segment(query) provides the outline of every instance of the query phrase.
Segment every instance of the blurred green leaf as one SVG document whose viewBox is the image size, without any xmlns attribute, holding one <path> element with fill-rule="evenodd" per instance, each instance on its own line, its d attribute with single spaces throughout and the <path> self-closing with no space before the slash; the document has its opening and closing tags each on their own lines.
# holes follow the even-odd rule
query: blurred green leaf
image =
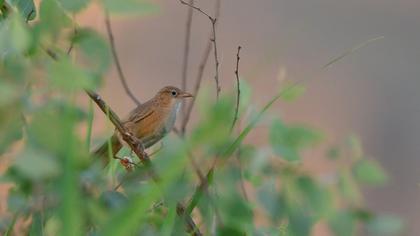
<svg viewBox="0 0 420 236">
<path fill-rule="evenodd" d="M 34 20 L 36 16 L 36 9 L 33 0 L 6 0 L 6 2 L 13 6 L 17 8 L 20 13 L 23 17 L 23 19 L 27 21 L 32 20 Z"/>
<path fill-rule="evenodd" d="M 227 226 L 223 226 L 217 229 L 217 235 L 224 236 L 242 236 L 247 234 L 243 232 L 239 229 L 234 227 Z"/>
<path fill-rule="evenodd" d="M 19 215 L 19 212 L 15 212 L 14 216 L 13 216 L 12 220 L 9 224 L 9 225 L 4 233 L 4 236 L 8 236 L 12 235 L 13 231 L 14 228 Z"/>
<path fill-rule="evenodd" d="M 160 158 L 165 160 L 165 162 L 159 162 L 161 165 L 156 164 L 156 167 L 159 167 L 160 181 L 157 183 L 149 182 L 144 185 L 141 193 L 133 196 L 129 201 L 128 205 L 124 208 L 112 215 L 106 223 L 105 223 L 98 234 L 108 236 L 121 235 L 128 235 L 134 231 L 141 229 L 147 216 L 148 210 L 152 203 L 161 200 L 160 198 L 168 189 L 173 179 L 179 177 L 182 173 L 188 160 L 183 149 L 179 142 L 176 145 L 168 144 L 165 149 L 158 153 L 159 157 Z"/>
<path fill-rule="evenodd" d="M 0 81 L 0 108 L 10 104 L 18 99 L 20 95 L 18 86 L 13 83 L 9 83 L 8 81 Z"/>
<path fill-rule="evenodd" d="M 28 49 L 31 39 L 31 36 L 27 27 L 23 21 L 18 15 L 15 14 L 6 20 L 0 22 L 0 54 L 3 59 L 8 55 L 12 54 L 12 55 L 16 54 L 23 53 Z"/>
<path fill-rule="evenodd" d="M 332 148 L 328 149 L 327 153 L 327 157 L 330 159 L 334 160 L 339 158 L 340 156 L 340 151 L 339 147 L 335 147 L 337 146 L 333 147 L 330 147 Z"/>
<path fill-rule="evenodd" d="M 103 3 L 106 10 L 110 12 L 111 14 L 128 15 L 133 15 L 140 16 L 152 14 L 156 13 L 159 9 L 159 7 L 154 3 L 143 0 L 126 0 L 122 1 L 118 0 L 102 0 Z"/>
<path fill-rule="evenodd" d="M 80 174 L 79 163 L 81 150 L 79 148 L 80 142 L 75 134 L 75 128 L 76 120 L 75 109 L 72 107 L 64 107 L 61 116 L 61 123 L 60 127 L 61 131 L 64 136 L 63 138 L 66 146 L 62 149 L 62 157 L 63 175 L 60 181 L 60 194 L 61 200 L 60 209 L 62 226 L 60 235 L 70 236 L 77 235 L 82 235 L 82 228 L 84 223 L 83 204 L 81 193 L 79 186 L 79 178 Z M 65 116 L 68 120 L 63 119 Z"/>
<path fill-rule="evenodd" d="M 18 157 L 15 162 L 14 165 L 22 174 L 30 179 L 35 180 L 40 180 L 46 178 L 50 178 L 56 176 L 60 173 L 61 169 L 59 165 L 54 157 L 43 151 L 29 147 L 24 150 Z"/>
<path fill-rule="evenodd" d="M 242 197 L 237 194 L 227 196 L 219 196 L 217 204 L 218 204 L 218 208 L 220 212 L 222 220 L 226 225 L 233 229 L 244 231 L 248 231 L 252 225 L 253 213 L 252 209 L 248 203 L 244 201 Z"/>
<path fill-rule="evenodd" d="M 11 144 L 20 139 L 21 139 L 23 134 L 22 127 L 24 123 L 21 114 L 20 115 L 21 109 L 20 104 L 11 103 L 7 106 L 0 108 L 0 154 L 4 152 L 9 149 Z"/>
<path fill-rule="evenodd" d="M 192 146 L 197 145 L 208 146 L 206 147 L 210 149 L 219 153 L 221 148 L 222 147 L 229 143 L 230 129 L 231 123 L 233 119 L 234 102 L 231 98 L 225 97 L 221 97 L 216 103 L 211 105 L 207 104 L 205 105 L 206 109 L 202 111 L 200 122 L 192 132 L 191 136 L 189 140 Z"/>
<path fill-rule="evenodd" d="M 340 211 L 331 216 L 328 223 L 330 227 L 334 234 L 334 235 L 347 236 L 352 236 L 354 235 L 355 227 L 355 222 L 353 216 L 350 212 L 344 211 Z"/>
<path fill-rule="evenodd" d="M 28 134 L 30 143 L 39 147 L 57 154 L 65 152 L 68 148 L 67 143 L 67 133 L 64 131 L 63 126 L 72 121 L 62 115 L 63 110 L 56 107 L 46 106 L 37 110 L 33 115 L 32 121 L 28 124 Z"/>
<path fill-rule="evenodd" d="M 44 229 L 45 236 L 54 236 L 59 235 L 59 230 L 61 226 L 61 224 L 58 218 L 54 216 L 52 217 L 51 217 L 46 221 Z"/>
<path fill-rule="evenodd" d="M 359 138 L 354 135 L 352 135 L 347 138 L 347 144 L 351 152 L 351 158 L 357 160 L 363 157 L 363 150 L 362 145 Z"/>
<path fill-rule="evenodd" d="M 44 235 L 43 228 L 43 223 L 44 225 L 42 214 L 42 213 L 38 211 L 33 214 L 32 219 L 29 235 Z"/>
<path fill-rule="evenodd" d="M 354 165 L 353 170 L 356 180 L 357 180 L 362 183 L 373 185 L 380 185 L 384 184 L 387 180 L 387 176 L 382 168 L 375 162 L 371 160 L 365 159 L 361 159 Z"/>
<path fill-rule="evenodd" d="M 17 212 L 21 211 L 24 212 L 28 206 L 29 205 L 28 200 L 29 197 L 27 196 L 21 191 L 25 186 L 20 186 L 20 189 L 16 188 L 11 189 L 8 193 L 7 206 L 7 210 L 11 212 Z M 16 181 L 18 182 L 22 184 L 26 184 L 22 181 Z"/>
<path fill-rule="evenodd" d="M 67 10 L 71 12 L 76 13 L 83 9 L 89 4 L 90 0 L 58 0 L 61 4 L 62 7 Z"/>
<path fill-rule="evenodd" d="M 297 236 L 305 236 L 310 235 L 311 229 L 314 223 L 312 217 L 302 210 L 298 208 L 294 208 L 296 209 L 289 209 L 289 222 L 287 230 L 290 235 Z"/>
<path fill-rule="evenodd" d="M 75 44 L 75 46 L 79 46 L 81 50 L 82 54 L 86 60 L 86 63 L 88 63 L 87 68 L 96 73 L 101 74 L 105 72 L 108 68 L 111 62 L 110 51 L 109 47 L 107 43 L 99 34 L 92 30 L 88 29 L 78 29 L 72 40 Z"/>
<path fill-rule="evenodd" d="M 311 146 L 317 143 L 322 137 L 320 133 L 303 126 L 292 126 L 288 127 L 283 124 L 280 120 L 275 120 L 272 125 L 270 129 L 270 141 L 275 152 L 277 154 L 281 156 L 285 159 L 289 161 L 296 161 L 300 160 L 299 152 L 304 148 Z"/>
<path fill-rule="evenodd" d="M 332 198 L 329 193 L 328 189 L 322 187 L 318 184 L 311 178 L 307 176 L 302 176 L 297 179 L 297 186 L 302 193 L 303 198 L 305 198 L 307 203 L 309 207 L 313 209 L 317 218 L 320 218 L 328 215 L 332 208 Z"/>
<path fill-rule="evenodd" d="M 284 200 L 282 196 L 277 192 L 275 188 L 274 183 L 267 183 L 262 186 L 259 190 L 257 194 L 258 199 L 264 208 L 266 212 L 268 212 L 270 216 L 270 219 L 274 221 L 272 222 L 277 222 L 283 217 L 286 215 L 286 208 Z"/>
<path fill-rule="evenodd" d="M 340 194 L 341 194 L 343 198 L 352 203 L 360 203 L 362 198 L 360 190 L 351 175 L 350 171 L 344 170 L 339 173 L 337 186 Z"/>
<path fill-rule="evenodd" d="M 43 36 L 49 35 L 52 39 L 56 39 L 63 28 L 72 27 L 71 20 L 67 15 L 62 7 L 58 3 L 56 0 L 43 0 L 40 5 L 40 14 L 41 26 L 43 30 L 42 35 Z"/>
<path fill-rule="evenodd" d="M 161 230 L 160 235 L 163 236 L 171 236 L 173 230 L 177 215 L 176 214 L 176 206 L 171 206 L 173 207 L 169 207 L 169 211 L 167 215 L 167 217 L 165 217 Z"/>
<path fill-rule="evenodd" d="M 86 70 L 79 67 L 74 64 L 67 58 L 62 59 L 58 61 L 52 61 L 48 68 L 48 77 L 50 80 L 52 85 L 64 91 L 72 91 L 86 89 L 95 89 L 99 82 L 99 78 L 94 76 L 90 74 Z"/>
<path fill-rule="evenodd" d="M 368 222 L 367 227 L 370 236 L 371 235 L 399 235 L 402 231 L 404 227 L 403 221 L 398 217 L 391 215 L 381 215 L 376 217 L 375 217 L 370 221 Z"/>
<path fill-rule="evenodd" d="M 284 101 L 291 102 L 295 100 L 301 96 L 305 93 L 306 89 L 303 85 L 293 84 L 286 84 L 286 85 L 282 87 L 281 92 L 280 90 L 281 97 Z"/>
</svg>

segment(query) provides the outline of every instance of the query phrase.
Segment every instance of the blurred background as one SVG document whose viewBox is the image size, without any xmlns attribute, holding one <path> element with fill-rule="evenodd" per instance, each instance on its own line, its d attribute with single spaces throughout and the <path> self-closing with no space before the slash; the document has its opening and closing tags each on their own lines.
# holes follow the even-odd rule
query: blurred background
<svg viewBox="0 0 420 236">
<path fill-rule="evenodd" d="M 325 131 L 329 145 L 338 143 L 351 134 L 356 134 L 361 140 L 365 148 L 365 153 L 380 162 L 390 175 L 390 181 L 386 186 L 367 190 L 367 203 L 370 208 L 380 213 L 395 213 L 405 220 L 407 227 L 407 235 L 417 235 L 420 230 L 420 226 L 417 222 L 420 216 L 420 160 L 418 156 L 420 149 L 420 92 L 419 68 L 420 54 L 420 2 L 413 0 L 354 0 L 350 1 L 324 0 L 258 0 L 222 0 L 221 14 L 218 20 L 217 35 L 222 86 L 222 92 L 233 89 L 235 81 L 234 73 L 237 46 L 242 45 L 240 74 L 253 88 L 253 103 L 257 106 L 265 103 L 280 90 L 279 77 L 289 80 L 303 80 L 308 92 L 296 102 L 291 104 L 279 103 L 271 110 L 271 114 L 280 115 L 289 121 L 304 123 Z M 182 62 L 186 24 L 187 8 L 175 0 L 159 0 L 160 10 L 158 14 L 140 18 L 112 17 L 112 24 L 118 53 L 129 84 L 137 97 L 144 101 L 153 96 L 158 89 L 169 84 L 180 86 L 182 74 Z M 207 18 L 195 12 L 193 16 L 190 57 L 188 72 L 189 88 L 192 89 L 201 57 L 209 39 L 211 26 Z M 134 103 L 126 96 L 114 69 L 109 74 L 100 93 L 119 114 L 125 114 L 134 107 Z M 104 32 L 105 27 L 102 13 L 98 8 L 92 7 L 76 18 L 80 24 L 92 26 Z M 335 57 L 363 42 L 379 36 L 385 37 L 368 45 L 333 65 L 328 70 L 322 71 L 321 67 Z M 316 173 L 322 174 L 328 170 L 317 156 L 324 153 L 320 150 L 305 158 L 305 165 Z M 204 80 L 209 89 L 213 89 L 214 64 L 211 56 L 205 72 Z M 103 134 L 105 118 L 98 112 L 95 118 L 95 132 Z M 196 5 L 214 15 L 214 1 L 197 1 Z M 254 143 L 261 133 L 268 130 L 260 129 L 247 140 Z M 193 117 L 197 116 L 197 111 L 193 109 Z"/>
</svg>

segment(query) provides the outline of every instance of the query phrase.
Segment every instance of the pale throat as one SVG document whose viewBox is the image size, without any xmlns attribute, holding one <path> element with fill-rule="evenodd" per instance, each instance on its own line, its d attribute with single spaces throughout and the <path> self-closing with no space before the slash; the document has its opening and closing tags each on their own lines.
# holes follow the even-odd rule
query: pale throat
<svg viewBox="0 0 420 236">
<path fill-rule="evenodd" d="M 182 105 L 182 101 L 179 100 L 175 102 L 175 103 L 171 109 L 171 110 L 167 119 L 167 121 L 165 127 L 167 131 L 170 131 L 173 127 L 175 123 L 177 114 L 178 114 L 180 110 Z"/>
</svg>

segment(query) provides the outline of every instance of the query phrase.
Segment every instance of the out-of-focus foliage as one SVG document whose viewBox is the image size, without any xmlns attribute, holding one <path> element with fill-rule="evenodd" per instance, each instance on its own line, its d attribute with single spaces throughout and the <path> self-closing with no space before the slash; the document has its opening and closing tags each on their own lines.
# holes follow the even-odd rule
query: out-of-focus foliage
<svg viewBox="0 0 420 236">
<path fill-rule="evenodd" d="M 364 208 L 361 185 L 383 185 L 387 179 L 385 172 L 373 159 L 365 157 L 359 143 L 354 138 L 331 149 L 326 155 L 326 160 L 334 163 L 338 168 L 327 176 L 318 176 L 306 172 L 300 164 L 305 160 L 308 149 L 314 148 L 324 140 L 322 132 L 301 124 L 288 124 L 279 116 L 269 125 L 269 147 L 244 144 L 246 138 L 264 117 L 271 105 L 278 99 L 293 100 L 305 91 L 300 85 L 277 94 L 258 114 L 249 110 L 253 89 L 241 79 L 242 94 L 239 111 L 243 128 L 239 135 L 230 131 L 235 108 L 234 95 L 223 97 L 216 103 L 211 99 L 203 99 L 199 106 L 201 119 L 184 140 L 171 136 L 164 140 L 164 148 L 151 159 L 160 179 L 159 183 L 152 182 L 141 163 L 129 174 L 115 161 L 105 171 L 101 163 L 90 155 L 92 108 L 85 108 L 76 103 L 75 95 L 83 95 L 84 89 L 96 90 L 107 71 L 111 61 L 109 46 L 102 35 L 92 29 L 80 28 L 75 31 L 71 16 L 83 11 L 93 0 L 42 0 L 36 10 L 32 0 L 0 0 L 0 152 L 3 162 L 9 165 L 1 181 L 12 184 L 8 197 L 8 214 L 1 217 L 0 228 L 1 235 L 12 235 L 18 220 L 26 220 L 30 225 L 24 229 L 26 234 L 35 235 L 186 235 L 184 220 L 177 215 L 177 202 L 185 203 L 203 234 L 232 235 L 310 235 L 317 224 L 325 224 L 334 235 L 354 235 L 362 230 L 375 235 L 394 234 L 402 229 L 402 222 L 393 215 L 378 215 Z M 137 0 L 101 0 L 103 7 L 112 14 L 127 15 L 142 15 L 154 13 L 158 8 L 154 3 Z M 195 171 L 191 167 L 189 157 L 194 157 L 204 175 L 217 157 L 218 160 L 207 191 L 194 195 L 198 181 Z M 66 54 L 71 45 L 78 56 L 74 58 Z M 86 135 L 80 135 L 80 128 L 88 130 Z M 132 155 L 128 149 L 119 155 Z M 194 194 L 193 202 L 188 201 Z"/>
</svg>

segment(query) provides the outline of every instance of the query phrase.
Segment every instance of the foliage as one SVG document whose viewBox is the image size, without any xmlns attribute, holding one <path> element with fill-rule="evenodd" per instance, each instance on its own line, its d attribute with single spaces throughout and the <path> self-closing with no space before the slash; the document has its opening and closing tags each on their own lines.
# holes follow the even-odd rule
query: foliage
<svg viewBox="0 0 420 236">
<path fill-rule="evenodd" d="M 357 145 L 347 145 L 333 148 L 326 160 L 334 162 L 338 169 L 326 179 L 305 172 L 301 165 L 305 151 L 318 145 L 322 140 L 322 133 L 305 125 L 285 123 L 279 116 L 271 124 L 269 137 L 271 149 L 244 143 L 246 138 L 275 101 L 280 98 L 291 100 L 305 91 L 300 87 L 286 95 L 276 95 L 259 113 L 251 115 L 239 136 L 229 132 L 235 104 L 231 97 L 223 97 L 217 102 L 200 102 L 202 118 L 185 139 L 170 137 L 165 140 L 165 147 L 151 159 L 161 179 L 158 183 L 152 182 L 141 165 L 129 174 L 120 166 L 109 168 L 110 175 L 102 168 L 102 163 L 91 156 L 90 151 L 93 109 L 84 107 L 75 102 L 75 97 L 83 93 L 84 89 L 97 89 L 107 72 L 111 59 L 108 44 L 100 34 L 93 29 L 73 29 L 72 15 L 84 10 L 93 1 L 85 0 L 42 0 L 37 10 L 32 0 L 1 0 L 0 43 L 0 150 L 2 161 L 10 164 L 1 181 L 13 184 L 8 194 L 8 214 L 1 217 L 0 230 L 4 236 L 12 233 L 18 219 L 29 219 L 30 224 L 25 231 L 31 235 L 185 235 L 184 220 L 177 215 L 177 202 L 188 203 L 196 188 L 197 178 L 188 157 L 193 154 L 203 172 L 207 171 L 216 157 L 221 161 L 210 175 L 209 190 L 197 195 L 189 209 L 205 235 L 215 232 L 220 235 L 310 235 L 315 224 L 326 224 L 335 235 L 354 235 L 362 226 L 372 234 L 392 234 L 401 230 L 402 224 L 397 217 L 377 215 L 364 208 L 360 187 L 364 184 L 373 185 L 383 184 L 387 178 L 381 167 L 373 160 L 365 157 Z M 103 7 L 111 14 L 139 16 L 156 12 L 158 8 L 154 3 L 137 0 L 124 1 L 102 0 Z M 239 114 L 244 115 L 250 105 L 251 89 L 242 79 L 241 86 L 245 99 L 241 100 Z M 76 61 L 66 53 L 71 44 L 79 53 Z M 240 188 L 245 182 L 252 196 L 248 200 Z M 351 156 L 340 156 L 341 149 L 350 150 Z M 86 137 L 80 134 L 80 127 L 88 130 Z M 121 182 L 121 187 L 114 189 Z"/>
</svg>

